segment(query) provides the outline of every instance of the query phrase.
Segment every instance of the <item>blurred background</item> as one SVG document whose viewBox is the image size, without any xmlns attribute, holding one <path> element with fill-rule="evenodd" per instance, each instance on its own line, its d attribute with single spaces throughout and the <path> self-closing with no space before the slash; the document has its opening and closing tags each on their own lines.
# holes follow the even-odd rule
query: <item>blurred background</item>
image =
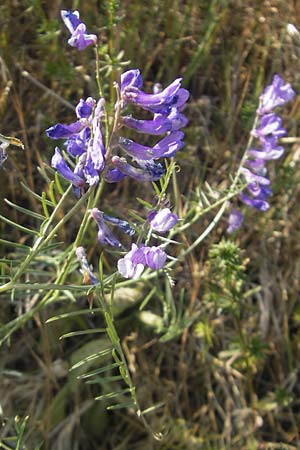
<svg viewBox="0 0 300 450">
<path fill-rule="evenodd" d="M 163 440 L 155 442 L 131 410 L 106 411 L 105 403 L 93 401 L 99 387 L 79 380 L 80 370 L 69 372 L 69 366 L 106 345 L 105 338 L 93 334 L 59 340 L 60 336 L 76 329 L 92 329 L 101 326 L 101 317 L 86 315 L 46 324 L 47 317 L 87 307 L 86 296 L 66 297 L 44 309 L 15 333 L 0 349 L 0 448 L 18 448 L 6 438 L 16 436 L 14 418 L 29 416 L 21 448 L 34 449 L 41 441 L 43 449 L 68 450 L 139 450 L 300 449 L 299 378 L 300 359 L 299 240 L 300 161 L 299 102 L 298 96 L 282 113 L 289 138 L 285 140 L 286 154 L 279 162 L 269 164 L 273 192 L 270 211 L 263 213 L 247 209 L 244 226 L 232 238 L 226 235 L 226 220 L 221 221 L 207 240 L 174 269 L 175 288 L 171 291 L 157 279 L 151 301 L 142 315 L 139 306 L 153 287 L 153 282 L 139 283 L 116 294 L 116 323 L 140 401 L 144 408 L 162 402 L 162 406 L 149 415 L 150 426 L 166 435 Z M 111 95 L 110 82 L 120 76 L 120 62 L 125 62 L 123 69 L 140 68 L 148 93 L 156 82 L 165 86 L 179 76 L 191 94 L 185 113 L 190 120 L 186 129 L 186 145 L 175 157 L 181 169 L 176 175 L 181 198 L 170 192 L 171 202 L 176 197 L 178 211 L 184 216 L 195 198 L 195 194 L 205 188 L 205 182 L 220 193 L 230 186 L 229 174 L 234 174 L 246 145 L 261 92 L 276 72 L 291 84 L 298 95 L 300 84 L 300 35 L 287 33 L 288 23 L 300 29 L 300 2 L 293 0 L 153 0 L 149 2 L 134 0 L 112 1 L 2 0 L 0 4 L 0 133 L 21 139 L 26 150 L 10 147 L 8 159 L 0 170 L 0 213 L 26 227 L 37 229 L 36 220 L 10 208 L 5 199 L 39 212 L 37 203 L 24 187 L 41 194 L 52 175 L 46 168 L 55 147 L 45 134 L 45 129 L 58 122 L 71 123 L 74 119 L 74 107 L 81 97 L 97 96 L 93 48 L 78 52 L 67 45 L 68 33 L 60 18 L 60 9 L 77 9 L 89 32 L 99 36 L 103 83 L 107 99 Z M 129 208 L 139 213 L 136 195 L 152 203 L 153 195 L 146 186 L 129 180 L 107 187 L 101 208 L 125 218 Z M 35 305 L 35 298 L 24 293 L 14 304 L 7 294 L 0 298 L 0 325 L 6 324 Z M 213 213 L 204 217 L 179 238 L 187 246 L 199 236 L 213 217 Z M 22 232 L 1 221 L 1 238 L 23 244 L 30 243 Z M 97 269 L 101 248 L 95 241 L 95 228 L 87 239 L 88 258 Z M 58 235 L 64 249 L 71 243 L 81 218 L 68 224 Z M 114 271 L 115 259 L 105 250 L 105 271 Z M 1 244 L 1 261 L 18 250 Z M 55 267 L 49 264 L 47 273 L 55 275 Z M 80 285 L 82 276 L 76 272 L 74 276 Z M 41 261 L 41 270 L 47 262 Z"/>
</svg>

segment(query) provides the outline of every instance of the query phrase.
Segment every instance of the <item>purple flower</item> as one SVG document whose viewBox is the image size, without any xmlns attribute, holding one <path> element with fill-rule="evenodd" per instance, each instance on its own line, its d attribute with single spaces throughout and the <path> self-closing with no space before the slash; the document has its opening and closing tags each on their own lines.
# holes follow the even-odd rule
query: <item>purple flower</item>
<svg viewBox="0 0 300 450">
<path fill-rule="evenodd" d="M 104 167 L 105 161 L 105 149 L 99 123 L 98 122 L 98 118 L 94 117 L 92 121 L 92 126 L 93 132 L 92 136 L 89 141 L 87 149 L 87 157 L 85 166 L 84 171 L 86 178 L 88 184 L 93 185 L 98 183 L 100 177 L 99 175 L 102 171 Z"/>
<path fill-rule="evenodd" d="M 154 147 L 147 147 L 137 143 L 127 138 L 121 137 L 119 139 L 119 144 L 126 153 L 136 159 L 143 160 L 147 160 L 156 159 L 164 157 L 170 157 L 174 155 L 178 150 L 182 148 L 184 144 L 182 140 L 185 134 L 179 130 L 168 135 L 157 143 Z"/>
<path fill-rule="evenodd" d="M 119 260 L 117 265 L 119 273 L 125 278 L 130 278 L 135 279 L 139 278 L 143 271 L 146 263 L 144 253 L 142 249 L 138 248 L 136 244 L 132 244 L 132 248 L 130 252 L 127 253 L 124 257 Z"/>
<path fill-rule="evenodd" d="M 125 158 L 121 158 L 117 156 L 112 156 L 112 163 L 119 171 L 125 175 L 129 176 L 139 181 L 157 181 L 163 175 L 165 171 L 160 163 L 156 164 L 152 161 L 145 161 L 145 164 L 142 165 L 143 161 L 138 161 L 139 165 L 144 167 L 140 168 L 137 168 L 128 164 Z"/>
<path fill-rule="evenodd" d="M 286 135 L 286 131 L 282 126 L 282 119 L 278 116 L 273 113 L 272 113 L 262 116 L 259 127 L 255 130 L 254 129 L 253 134 L 255 137 L 264 138 L 270 135 L 273 137 L 277 138 L 277 139 Z"/>
<path fill-rule="evenodd" d="M 52 139 L 64 139 L 69 138 L 80 132 L 84 127 L 85 126 L 82 122 L 78 121 L 67 125 L 66 125 L 59 123 L 47 129 L 46 132 L 47 136 Z"/>
<path fill-rule="evenodd" d="M 228 226 L 227 231 L 229 234 L 233 233 L 236 229 L 240 228 L 244 218 L 243 214 L 239 211 L 233 208 L 230 213 L 228 220 Z"/>
<path fill-rule="evenodd" d="M 76 167 L 75 174 L 80 173 L 80 176 L 91 186 L 98 183 L 105 164 L 105 151 L 100 124 L 103 113 L 104 100 L 100 98 L 96 105 L 95 100 L 90 97 L 85 100 L 81 99 L 76 107 L 76 113 L 79 120 L 69 125 L 57 124 L 47 129 L 46 132 L 49 137 L 53 139 L 66 139 L 65 146 L 70 156 L 73 158 L 79 157 L 80 161 Z M 77 190 L 75 192 L 77 196 L 80 192 Z M 71 178 L 64 175 L 67 179 L 71 180 Z M 67 173 L 65 167 L 63 172 Z"/>
<path fill-rule="evenodd" d="M 139 132 L 145 133 L 153 135 L 158 135 L 163 134 L 170 131 L 175 131 L 185 126 L 188 122 L 186 117 L 177 110 L 177 108 L 171 108 L 171 112 L 167 115 L 161 114 L 155 114 L 153 120 L 139 120 L 134 118 L 130 116 L 122 117 L 122 124 Z"/>
<path fill-rule="evenodd" d="M 87 46 L 97 44 L 97 36 L 93 34 L 86 34 L 86 25 L 80 21 L 79 16 L 79 11 L 72 11 L 62 10 L 61 15 L 62 19 L 67 27 L 71 33 L 71 36 L 68 41 L 69 45 L 76 48 L 81 51 L 85 49 Z"/>
<path fill-rule="evenodd" d="M 150 212 L 149 217 L 148 215 L 148 220 L 152 229 L 158 232 L 163 233 L 170 230 L 176 224 L 178 220 L 178 216 L 175 214 L 171 212 L 169 208 L 164 208 L 158 212 L 154 211 Z"/>
<path fill-rule="evenodd" d="M 182 78 L 179 78 L 174 81 L 162 91 L 154 94 L 149 94 L 145 93 L 135 86 L 130 84 L 121 89 L 122 98 L 125 103 L 127 102 L 132 103 L 154 113 L 169 113 L 172 107 L 182 108 L 189 96 L 188 91 L 180 87 Z"/>
<path fill-rule="evenodd" d="M 84 118 L 88 118 L 91 116 L 95 102 L 93 98 L 91 97 L 89 97 L 85 100 L 81 99 L 76 107 L 76 114 L 78 118 L 79 119 Z"/>
<path fill-rule="evenodd" d="M 267 86 L 261 96 L 261 102 L 260 106 L 256 112 L 261 115 L 271 112 L 276 106 L 282 106 L 287 102 L 293 99 L 295 95 L 294 91 L 289 83 L 285 84 L 283 79 L 278 75 L 274 75 L 271 85 Z"/>
<path fill-rule="evenodd" d="M 153 247 L 143 247 L 143 251 L 145 256 L 146 263 L 149 267 L 149 268 L 153 270 L 157 270 L 162 269 L 165 263 L 167 258 L 167 254 L 159 247 L 151 246 Z"/>
<path fill-rule="evenodd" d="M 249 206 L 258 210 L 264 212 L 268 210 L 270 206 L 268 202 L 264 200 L 256 198 L 251 198 L 244 193 L 241 193 L 239 197 L 242 202 L 248 206 Z"/>
<path fill-rule="evenodd" d="M 138 69 L 133 69 L 125 72 L 121 74 L 121 92 L 123 92 L 125 88 L 132 87 L 134 87 L 140 89 L 142 88 L 143 82 L 140 72 Z"/>
<path fill-rule="evenodd" d="M 260 175 L 258 175 L 252 172 L 248 169 L 246 168 L 242 168 L 241 171 L 245 178 L 248 183 L 256 183 L 267 186 L 268 185 L 270 184 L 270 180 L 267 178 Z"/>
<path fill-rule="evenodd" d="M 137 279 L 142 273 L 146 265 L 153 270 L 157 270 L 161 269 L 164 265 L 166 261 L 167 257 L 166 253 L 159 247 L 149 247 L 147 246 L 139 247 L 138 248 L 136 244 L 132 244 L 131 250 L 123 258 L 118 261 L 118 270 L 123 277 L 128 278 Z"/>
<path fill-rule="evenodd" d="M 79 187 L 83 187 L 85 182 L 83 178 L 77 174 L 72 171 L 63 158 L 58 147 L 55 147 L 55 152 L 51 160 L 51 166 L 57 170 L 62 176 L 71 182 L 74 186 Z"/>
<path fill-rule="evenodd" d="M 127 175 L 121 172 L 120 171 L 119 169 L 115 168 L 110 170 L 109 170 L 104 173 L 104 178 L 107 183 L 115 183 L 122 180 L 122 179 L 126 178 Z"/>
<path fill-rule="evenodd" d="M 98 232 L 97 236 L 100 243 L 120 248 L 124 247 L 122 245 L 105 224 L 104 221 L 103 214 L 99 209 L 95 208 L 94 207 L 91 211 L 91 217 L 96 221 L 98 228 Z"/>
<path fill-rule="evenodd" d="M 268 210 L 270 206 L 267 200 L 272 193 L 270 187 L 270 181 L 267 176 L 267 171 L 266 162 L 270 160 L 275 160 L 280 158 L 284 152 L 283 146 L 277 146 L 278 139 L 285 135 L 286 131 L 282 126 L 282 119 L 272 112 L 273 108 L 282 105 L 293 98 L 295 94 L 290 84 L 284 84 L 284 81 L 277 75 L 275 75 L 271 84 L 264 91 L 260 98 L 260 105 L 257 112 L 261 117 L 257 128 L 251 132 L 253 137 L 258 138 L 258 148 L 250 148 L 247 152 L 243 167 L 240 170 L 247 184 L 246 188 L 240 193 L 239 198 L 244 204 L 263 212 Z M 240 226 L 241 216 L 238 211 L 233 210 L 229 218 L 229 223 L 228 232 L 231 232 Z"/>
<path fill-rule="evenodd" d="M 281 158 L 284 153 L 284 148 L 280 146 L 281 147 L 276 147 L 272 149 L 268 150 L 264 149 L 263 150 L 249 149 L 248 154 L 252 157 L 256 158 L 258 160 L 273 160 Z"/>
<path fill-rule="evenodd" d="M 90 129 L 88 128 L 84 128 L 81 132 L 74 135 L 69 138 L 64 144 L 69 155 L 73 157 L 74 158 L 76 158 L 76 156 L 80 156 L 87 151 L 88 142 L 90 138 Z"/>
</svg>

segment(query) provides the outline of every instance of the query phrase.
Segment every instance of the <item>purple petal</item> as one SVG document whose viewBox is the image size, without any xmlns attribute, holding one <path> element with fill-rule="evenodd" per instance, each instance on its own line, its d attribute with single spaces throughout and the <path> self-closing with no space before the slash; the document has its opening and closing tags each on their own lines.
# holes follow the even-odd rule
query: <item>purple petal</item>
<svg viewBox="0 0 300 450">
<path fill-rule="evenodd" d="M 158 270 L 162 268 L 165 264 L 167 258 L 167 254 L 159 247 L 152 246 L 154 247 L 144 247 L 143 249 L 146 261 L 146 263 L 149 267 L 150 268 L 154 270 Z"/>
<path fill-rule="evenodd" d="M 260 108 L 256 111 L 262 115 L 272 111 L 276 106 L 280 106 L 293 99 L 295 95 L 295 93 L 290 84 L 284 84 L 284 80 L 278 75 L 274 75 L 271 85 L 267 86 L 262 95 L 261 96 L 261 103 Z"/>
<path fill-rule="evenodd" d="M 138 264 L 134 264 L 130 259 L 126 258 L 123 258 L 118 261 L 117 265 L 119 273 L 125 278 L 129 279 L 127 278 L 135 279 L 139 278 L 144 270 L 144 265 L 140 263 Z"/>
<path fill-rule="evenodd" d="M 164 109 L 167 106 L 172 106 L 173 101 L 175 96 L 179 90 L 182 78 L 177 78 L 179 79 L 174 80 L 171 84 L 162 91 L 156 94 L 147 94 L 137 88 L 129 86 L 125 88 L 122 95 L 124 100 L 135 104 L 151 111 L 159 112 L 159 111 Z"/>
<path fill-rule="evenodd" d="M 158 232 L 164 233 L 165 232 L 171 229 L 176 224 L 178 220 L 178 216 L 177 215 L 172 213 L 169 208 L 164 208 L 157 213 L 154 211 L 148 215 L 148 220 L 152 229 Z"/>
<path fill-rule="evenodd" d="M 105 159 L 104 161 L 105 150 L 103 142 L 102 134 L 100 128 L 100 126 L 96 126 L 98 127 L 94 128 L 94 133 L 92 138 L 90 139 L 87 152 L 93 162 L 94 168 L 98 171 L 102 171 L 104 167 L 104 165 Z"/>
<path fill-rule="evenodd" d="M 253 135 L 257 137 L 263 137 L 263 138 L 268 135 L 271 135 L 277 138 L 277 139 L 285 135 L 286 135 L 286 131 L 282 126 L 282 119 L 278 116 L 272 113 L 263 116 L 257 129 L 253 131 Z"/>
<path fill-rule="evenodd" d="M 264 200 L 268 198 L 272 193 L 271 189 L 265 186 L 261 186 L 260 184 L 256 183 L 249 183 L 247 187 L 248 191 L 253 195 L 253 197 L 261 199 L 259 200 Z"/>
<path fill-rule="evenodd" d="M 121 74 L 121 92 L 123 92 L 126 87 L 135 87 L 139 89 L 141 89 L 143 84 L 143 81 L 139 70 L 137 69 L 133 69 L 125 72 Z"/>
<path fill-rule="evenodd" d="M 255 158 L 263 160 L 275 160 L 281 158 L 284 153 L 284 148 L 282 147 L 277 147 L 273 149 L 268 151 L 263 151 L 252 149 L 248 151 L 249 154 Z"/>
<path fill-rule="evenodd" d="M 132 117 L 122 117 L 122 123 L 126 126 L 135 130 L 139 132 L 155 135 L 162 134 L 172 130 L 172 121 L 169 120 L 167 116 L 163 115 L 158 115 L 152 120 L 139 120 Z"/>
<path fill-rule="evenodd" d="M 137 143 L 127 138 L 121 137 L 119 139 L 119 144 L 122 148 L 128 154 L 134 158 L 141 160 L 148 160 L 155 159 L 163 157 L 170 157 L 174 155 L 178 150 L 182 148 L 184 144 L 182 140 L 184 136 L 184 133 L 180 131 L 176 131 L 167 136 L 157 143 L 153 148 L 144 146 Z"/>
<path fill-rule="evenodd" d="M 241 170 L 241 172 L 244 176 L 247 182 L 250 183 L 258 183 L 266 186 L 270 184 L 270 180 L 268 178 L 258 175 L 255 174 L 248 169 L 247 169 L 243 167 Z"/>
<path fill-rule="evenodd" d="M 125 178 L 126 176 L 127 175 L 121 172 L 116 168 L 109 170 L 104 174 L 104 178 L 106 182 L 110 183 L 114 183 L 119 181 Z"/>
<path fill-rule="evenodd" d="M 253 199 L 247 196 L 246 194 L 242 193 L 239 197 L 242 202 L 248 206 L 252 207 L 263 212 L 267 211 L 269 208 L 269 203 L 263 200 L 257 199 Z"/>
<path fill-rule="evenodd" d="M 84 23 L 80 23 L 72 34 L 68 41 L 69 45 L 76 48 L 80 51 L 84 50 L 87 46 L 96 44 L 97 42 L 97 36 L 93 34 L 86 34 L 86 26 Z"/>
<path fill-rule="evenodd" d="M 79 18 L 79 13 L 77 10 L 72 12 L 68 10 L 61 10 L 61 16 L 64 23 L 70 32 L 73 33 L 78 26 L 81 22 Z"/>
<path fill-rule="evenodd" d="M 83 187 L 85 183 L 83 178 L 73 172 L 67 164 L 65 160 L 63 158 L 58 147 L 55 147 L 55 152 L 51 160 L 51 166 L 57 170 L 62 176 L 71 182 L 74 186 L 79 187 Z"/>
<path fill-rule="evenodd" d="M 228 221 L 228 226 L 227 231 L 229 234 L 233 233 L 236 229 L 240 228 L 244 218 L 243 214 L 239 211 L 235 209 L 232 209 L 229 216 Z"/>
<path fill-rule="evenodd" d="M 91 156 L 91 152 L 90 151 L 87 155 L 83 171 L 84 171 L 84 175 L 88 184 L 92 186 L 98 183 L 100 178 L 98 170 L 95 167 L 94 162 Z"/>
<path fill-rule="evenodd" d="M 94 105 L 94 99 L 90 97 L 89 97 L 85 100 L 81 99 L 76 107 L 76 114 L 79 119 L 84 118 L 89 118 L 92 113 Z"/>
<path fill-rule="evenodd" d="M 65 139 L 69 138 L 75 134 L 79 133 L 85 126 L 82 122 L 78 121 L 68 125 L 64 125 L 60 123 L 57 124 L 47 129 L 46 132 L 47 136 L 52 139 Z"/>
<path fill-rule="evenodd" d="M 166 158 L 174 156 L 174 154 L 184 146 L 184 142 L 182 140 L 184 137 L 184 133 L 181 131 L 176 131 L 171 133 L 156 144 L 153 148 L 154 158 L 158 158 L 162 157 Z"/>
<path fill-rule="evenodd" d="M 86 143 L 81 139 L 77 136 L 73 136 L 66 141 L 64 145 L 65 145 L 67 152 L 74 158 L 83 154 L 86 150 Z"/>
</svg>

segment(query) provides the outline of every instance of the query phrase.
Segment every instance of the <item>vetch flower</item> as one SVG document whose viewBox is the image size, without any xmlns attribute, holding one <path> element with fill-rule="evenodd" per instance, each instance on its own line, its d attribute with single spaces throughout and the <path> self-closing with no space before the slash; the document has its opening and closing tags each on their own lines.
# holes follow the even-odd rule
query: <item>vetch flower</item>
<svg viewBox="0 0 300 450">
<path fill-rule="evenodd" d="M 176 96 L 181 86 L 181 82 L 182 78 L 179 78 L 175 80 L 161 92 L 154 94 L 149 94 L 145 93 L 135 86 L 130 85 L 125 87 L 121 92 L 123 101 L 132 103 L 145 109 L 155 113 L 158 112 L 166 111 L 166 108 L 172 106 L 176 102 L 177 98 Z"/>
<path fill-rule="evenodd" d="M 189 96 L 189 92 L 185 89 L 181 88 L 181 78 L 176 79 L 164 89 L 158 88 L 158 85 L 154 85 L 154 93 L 146 93 L 141 90 L 143 82 L 139 69 L 133 69 L 122 73 L 121 78 L 121 110 L 129 103 L 142 108 L 154 114 L 152 120 L 141 120 L 128 115 L 120 117 L 120 124 L 141 133 L 153 135 L 167 134 L 158 142 L 153 146 L 142 145 L 126 137 L 119 137 L 118 145 L 136 162 L 139 167 L 131 166 L 126 160 L 115 155 L 112 158 L 112 164 L 115 168 L 105 172 L 105 179 L 109 182 L 115 182 L 119 180 L 122 173 L 141 181 L 157 181 L 165 172 L 162 166 L 155 162 L 156 159 L 173 157 L 177 151 L 181 149 L 184 144 L 183 140 L 184 134 L 179 130 L 187 124 L 187 118 L 180 112 L 184 106 Z"/>
<path fill-rule="evenodd" d="M 260 98 L 261 102 L 260 106 L 256 112 L 261 115 L 271 112 L 275 107 L 284 105 L 287 102 L 293 99 L 295 95 L 294 91 L 289 83 L 285 84 L 283 79 L 278 75 L 274 75 L 271 85 L 267 86 L 263 92 Z"/>
<path fill-rule="evenodd" d="M 253 137 L 257 138 L 257 147 L 248 149 L 244 161 L 243 167 L 241 167 L 240 172 L 247 184 L 246 188 L 240 193 L 239 198 L 244 204 L 263 212 L 268 210 L 270 206 L 267 200 L 272 193 L 266 165 L 266 161 L 279 159 L 284 154 L 284 148 L 277 145 L 279 139 L 287 134 L 282 125 L 282 119 L 271 111 L 276 107 L 280 106 L 293 99 L 295 93 L 290 84 L 285 84 L 279 75 L 275 75 L 271 84 L 265 89 L 260 98 L 260 105 L 257 111 L 259 116 L 258 125 L 251 133 Z M 237 210 L 232 210 L 229 219 L 229 226 L 227 231 L 230 233 L 241 225 L 242 217 Z"/>
<path fill-rule="evenodd" d="M 148 147 L 137 143 L 127 138 L 121 137 L 119 139 L 119 144 L 124 151 L 129 155 L 135 159 L 144 160 L 149 160 L 169 157 L 174 156 L 175 153 L 183 147 L 184 143 L 183 141 L 184 133 L 180 131 L 175 131 L 164 138 L 152 147 Z"/>
<path fill-rule="evenodd" d="M 148 265 L 150 269 L 155 270 L 157 270 L 162 269 L 165 264 L 167 258 L 167 254 L 159 247 L 154 246 L 150 247 L 143 247 L 143 251 L 145 256 L 146 265 Z"/>
<path fill-rule="evenodd" d="M 126 116 L 121 118 L 122 124 L 137 131 L 137 132 L 146 133 L 152 135 L 158 135 L 166 133 L 166 132 L 175 131 L 187 125 L 187 118 L 176 109 L 178 108 L 171 108 L 171 112 L 167 115 L 163 114 L 155 114 L 153 120 L 142 120 L 136 119 L 130 116 Z"/>
<path fill-rule="evenodd" d="M 143 81 L 139 70 L 137 69 L 131 69 L 121 74 L 121 92 L 124 92 L 125 88 L 132 87 L 139 89 L 141 89 L 143 84 Z"/>
<path fill-rule="evenodd" d="M 119 169 L 115 168 L 113 169 L 107 170 L 104 174 L 104 178 L 107 183 L 115 183 L 122 180 L 122 179 L 126 178 L 127 175 L 126 174 L 121 172 Z"/>
<path fill-rule="evenodd" d="M 47 135 L 52 139 L 66 139 L 64 144 L 69 155 L 74 159 L 79 157 L 74 173 L 78 175 L 88 184 L 92 186 L 98 183 L 105 164 L 105 149 L 101 129 L 101 121 L 103 114 L 104 100 L 100 98 L 96 104 L 94 99 L 90 97 L 85 100 L 81 99 L 76 107 L 76 113 L 78 120 L 72 124 L 66 125 L 59 123 L 51 127 L 46 130 Z M 66 170 L 67 163 L 63 167 L 60 153 L 54 157 L 54 163 L 60 154 L 60 166 L 59 170 L 65 178 L 71 181 L 71 174 Z M 79 194 L 77 189 L 75 194 Z M 78 184 L 73 183 L 75 187 Z"/>
<path fill-rule="evenodd" d="M 228 226 L 227 231 L 230 235 L 231 234 L 237 229 L 240 228 L 244 218 L 243 214 L 239 211 L 233 208 L 230 213 L 228 220 Z"/>
<path fill-rule="evenodd" d="M 159 247 L 154 246 L 150 247 L 146 246 L 139 247 L 135 244 L 132 244 L 131 250 L 122 258 L 118 262 L 118 270 L 121 275 L 125 278 L 130 278 L 135 279 L 139 278 L 143 271 L 146 265 L 153 270 L 158 270 L 163 268 L 167 258 L 167 254 Z"/>
<path fill-rule="evenodd" d="M 175 214 L 171 212 L 169 208 L 164 208 L 158 212 L 154 211 L 151 211 L 148 217 L 148 220 L 152 229 L 157 232 L 164 233 L 170 230 L 176 224 L 178 220 L 178 216 Z"/>
<path fill-rule="evenodd" d="M 62 176 L 68 180 L 76 187 L 82 188 L 84 186 L 85 180 L 80 176 L 72 171 L 62 156 L 58 147 L 55 147 L 55 152 L 51 160 L 51 166 L 57 170 Z"/>
<path fill-rule="evenodd" d="M 52 139 L 66 139 L 72 137 L 81 131 L 85 126 L 82 122 L 78 121 L 67 125 L 66 125 L 59 123 L 47 129 L 46 132 L 47 136 Z"/>
<path fill-rule="evenodd" d="M 252 132 L 255 137 L 264 138 L 271 135 L 273 137 L 278 139 L 286 135 L 286 131 L 282 126 L 282 119 L 278 116 L 273 113 L 270 113 L 263 116 L 262 117 L 260 121 L 259 127 L 257 128 Z"/>
<path fill-rule="evenodd" d="M 95 45 L 97 42 L 97 36 L 93 34 L 86 34 L 86 25 L 80 21 L 79 11 L 73 11 L 73 12 L 66 10 L 62 10 L 61 15 L 62 19 L 66 26 L 70 30 L 71 36 L 68 41 L 69 45 L 76 48 L 81 51 L 85 49 L 88 45 Z"/>
</svg>

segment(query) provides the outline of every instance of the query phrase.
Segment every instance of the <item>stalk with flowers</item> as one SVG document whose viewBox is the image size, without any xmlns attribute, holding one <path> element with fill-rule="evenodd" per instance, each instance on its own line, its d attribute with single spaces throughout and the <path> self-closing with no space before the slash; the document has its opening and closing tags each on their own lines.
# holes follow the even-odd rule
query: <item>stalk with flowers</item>
<svg viewBox="0 0 300 450">
<path fill-rule="evenodd" d="M 189 122 L 183 111 L 189 97 L 189 91 L 182 87 L 182 79 L 178 78 L 164 88 L 155 85 L 152 93 L 143 91 L 143 80 L 139 69 L 130 69 L 123 72 L 114 84 L 116 100 L 113 105 L 114 113 L 110 114 L 99 74 L 99 55 L 96 35 L 87 33 L 86 26 L 80 19 L 79 11 L 64 11 L 60 14 L 71 35 L 67 42 L 79 51 L 84 51 L 87 47 L 95 46 L 97 62 L 98 98 L 80 99 L 75 109 L 76 118 L 69 124 L 59 123 L 46 129 L 48 138 L 59 142 L 51 159 L 51 167 L 55 170 L 54 181 L 55 187 L 60 196 L 57 202 L 54 195 L 50 199 L 40 196 L 45 218 L 39 231 L 33 233 L 33 244 L 19 266 L 7 276 L 8 281 L 0 287 L 1 293 L 18 291 L 37 292 L 38 299 L 33 307 L 19 318 L 4 326 L 2 332 L 2 343 L 46 305 L 60 300 L 61 293 L 66 292 L 86 294 L 92 309 L 95 301 L 104 317 L 105 329 L 111 345 L 101 355 L 111 354 L 111 363 L 92 372 L 85 373 L 82 378 L 90 378 L 106 372 L 117 371 L 122 388 L 101 395 L 96 398 L 106 400 L 117 399 L 109 408 L 134 408 L 146 427 L 152 431 L 140 406 L 133 381 L 115 324 L 113 306 L 115 290 L 136 283 L 162 277 L 172 289 L 175 282 L 171 270 L 208 236 L 227 210 L 230 210 L 227 232 L 232 233 L 242 225 L 243 213 L 232 205 L 236 201 L 263 212 L 268 209 L 271 190 L 266 165 L 268 161 L 279 159 L 285 151 L 278 141 L 286 133 L 281 118 L 274 113 L 274 109 L 292 100 L 295 94 L 290 84 L 286 84 L 279 75 L 275 75 L 272 82 L 262 93 L 253 127 L 245 153 L 226 193 L 215 200 L 204 205 L 200 202 L 188 217 L 178 217 L 176 206 L 171 204 L 167 197 L 168 186 L 177 169 L 176 154 L 184 148 L 184 129 Z M 101 202 L 105 186 L 123 182 L 127 177 L 139 183 L 146 183 L 153 192 L 153 204 L 144 204 L 144 215 L 137 224 L 129 217 L 117 217 L 102 209 Z M 83 216 L 74 241 L 66 254 L 52 283 L 41 283 L 37 280 L 22 282 L 37 257 L 56 241 L 58 231 L 83 210 Z M 111 272 L 105 273 L 102 255 L 99 259 L 99 270 L 93 270 L 88 260 L 87 235 L 93 228 L 101 249 L 112 249 L 115 265 Z M 215 217 L 195 241 L 176 252 L 177 238 L 204 215 L 213 210 L 217 210 Z M 83 283 L 68 283 L 73 276 L 75 268 L 80 270 Z M 57 219 L 71 197 L 73 205 L 62 218 Z M 138 136 L 142 136 L 155 144 L 140 144 Z M 136 113 L 148 115 L 146 119 L 135 118 Z M 53 316 L 49 321 L 61 319 Z"/>
</svg>

